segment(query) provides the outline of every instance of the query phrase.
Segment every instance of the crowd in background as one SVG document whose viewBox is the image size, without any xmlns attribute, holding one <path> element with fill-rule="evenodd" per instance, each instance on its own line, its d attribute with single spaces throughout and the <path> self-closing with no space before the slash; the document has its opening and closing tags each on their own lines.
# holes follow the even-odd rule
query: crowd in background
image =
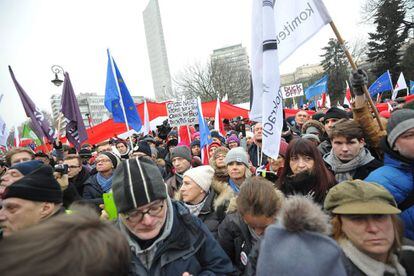
<svg viewBox="0 0 414 276">
<path fill-rule="evenodd" d="M 211 131 L 212 140 L 203 159 L 197 126 L 191 129 L 191 144 L 187 145 L 179 141 L 178 131 L 165 123 L 149 135 L 135 135 L 125 140 L 114 138 L 96 145 L 83 144 L 79 151 L 56 140 L 50 153 L 34 152 L 29 148 L 13 148 L 2 157 L 0 165 L 0 226 L 2 237 L 0 241 L 0 275 L 26 275 L 35 272 L 39 275 L 355 275 L 414 275 L 414 183 L 414 102 L 401 104 L 388 119 L 383 118 L 384 130 L 375 120 L 364 96 L 362 86 L 367 84 L 366 74 L 359 71 L 353 73 L 351 80 L 354 95 L 353 108 L 333 107 L 310 114 L 303 108 L 293 117 L 284 119 L 278 158 L 267 157 L 262 150 L 262 125 L 239 118 L 224 121 L 225 132 Z M 111 211 L 110 202 L 116 207 L 115 215 Z"/>
</svg>

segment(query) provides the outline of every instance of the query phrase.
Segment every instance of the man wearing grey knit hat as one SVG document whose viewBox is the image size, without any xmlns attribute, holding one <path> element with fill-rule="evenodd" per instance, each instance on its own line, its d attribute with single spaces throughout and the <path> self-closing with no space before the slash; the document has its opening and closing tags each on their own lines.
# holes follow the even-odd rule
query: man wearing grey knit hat
<svg viewBox="0 0 414 276">
<path fill-rule="evenodd" d="M 115 203 L 119 214 L 117 224 L 128 240 L 132 255 L 130 275 L 182 275 L 186 273 L 193 275 L 201 275 L 205 273 L 210 273 L 216 275 L 228 275 L 234 271 L 230 260 L 206 227 L 200 220 L 190 214 L 189 210 L 180 202 L 172 201 L 168 195 L 164 181 L 156 165 L 149 159 L 140 157 L 122 161 L 114 172 L 112 189 Z"/>
<path fill-rule="evenodd" d="M 414 240 L 414 222 L 412 218 L 414 217 L 414 127 L 414 110 L 408 109 L 401 109 L 392 113 L 387 125 L 387 136 L 381 142 L 381 147 L 385 153 L 384 156 L 384 165 L 371 173 L 365 180 L 365 181 L 378 183 L 386 188 L 394 197 L 398 204 L 398 208 L 402 210 L 401 217 L 403 219 L 405 227 L 405 236 Z"/>
<path fill-rule="evenodd" d="M 168 193 L 172 198 L 176 192 L 178 192 L 182 184 L 183 178 L 184 173 L 191 168 L 191 163 L 192 159 L 191 150 L 186 146 L 178 146 L 171 150 L 170 157 L 174 170 L 173 175 L 166 180 L 166 182 L 168 189 Z"/>
</svg>

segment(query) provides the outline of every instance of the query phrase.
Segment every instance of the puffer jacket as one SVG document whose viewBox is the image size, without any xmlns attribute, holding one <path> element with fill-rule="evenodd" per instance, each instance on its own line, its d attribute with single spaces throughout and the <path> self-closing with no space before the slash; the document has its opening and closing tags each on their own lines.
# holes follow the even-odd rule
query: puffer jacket
<svg viewBox="0 0 414 276">
<path fill-rule="evenodd" d="M 414 187 L 414 161 L 406 159 L 390 148 L 385 138 L 381 142 L 381 146 L 385 153 L 384 160 L 384 166 L 380 167 L 369 174 L 365 181 L 378 183 L 386 188 L 394 197 L 397 203 L 401 204 L 408 196 L 412 195 Z M 405 236 L 413 241 L 414 237 L 414 205 L 403 211 L 400 215 L 404 222 L 405 228 Z"/>
<path fill-rule="evenodd" d="M 147 250 L 141 250 L 138 245 L 130 235 L 133 235 L 123 227 L 120 229 L 127 235 L 132 251 L 132 259 L 130 275 L 181 275 L 185 272 L 195 275 L 231 275 L 234 271 L 233 266 L 223 250 L 204 224 L 197 218 L 191 215 L 188 210 L 182 203 L 173 201 L 170 206 L 172 210 L 171 214 L 173 218 L 171 229 L 169 234 L 161 241 L 159 241 L 153 256 L 150 268 L 145 267 L 138 256 L 138 254 L 145 254 Z"/>
</svg>

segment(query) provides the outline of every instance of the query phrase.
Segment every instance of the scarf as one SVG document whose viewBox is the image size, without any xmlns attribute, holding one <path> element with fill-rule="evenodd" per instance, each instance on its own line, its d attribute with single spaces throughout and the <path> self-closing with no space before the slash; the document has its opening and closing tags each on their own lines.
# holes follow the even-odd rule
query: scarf
<svg viewBox="0 0 414 276">
<path fill-rule="evenodd" d="M 392 253 L 389 259 L 390 262 L 387 264 L 380 262 L 368 256 L 360 251 L 348 240 L 344 239 L 339 241 L 339 244 L 347 258 L 359 269 L 368 276 L 372 276 L 385 275 L 385 273 L 393 275 L 403 276 L 407 275 L 404 267 L 400 264 L 396 255 Z"/>
<path fill-rule="evenodd" d="M 286 176 L 285 180 L 280 189 L 286 196 L 292 195 L 299 194 L 306 196 L 312 199 L 318 203 L 322 203 L 325 197 L 325 193 L 321 194 L 316 193 L 315 188 L 318 184 L 316 181 L 316 177 L 313 173 L 308 171 L 304 171 L 295 175 Z"/>
<path fill-rule="evenodd" d="M 189 210 L 191 214 L 197 217 L 202 209 L 206 201 L 208 194 L 206 194 L 206 195 L 202 201 L 200 203 L 196 204 L 192 204 L 183 202 L 184 204 Z"/>
<path fill-rule="evenodd" d="M 111 188 L 112 182 L 112 176 L 106 179 L 106 178 L 101 175 L 102 174 L 98 172 L 96 178 L 98 183 L 104 192 L 104 193 L 108 192 Z"/>
<path fill-rule="evenodd" d="M 333 153 L 333 149 L 327 154 L 323 157 L 324 161 L 330 165 L 333 172 L 338 183 L 344 181 L 348 180 L 352 180 L 354 175 L 357 168 L 367 164 L 375 159 L 371 154 L 366 148 L 362 148 L 357 156 L 353 159 L 346 163 L 344 163 Z"/>
<path fill-rule="evenodd" d="M 247 225 L 249 232 L 251 236 L 251 240 L 252 248 L 254 247 L 257 242 L 261 240 L 263 236 L 259 236 L 249 225 Z"/>
<path fill-rule="evenodd" d="M 229 184 L 233 191 L 237 194 L 241 191 L 240 190 L 236 183 L 234 183 L 232 179 L 229 179 Z"/>
</svg>

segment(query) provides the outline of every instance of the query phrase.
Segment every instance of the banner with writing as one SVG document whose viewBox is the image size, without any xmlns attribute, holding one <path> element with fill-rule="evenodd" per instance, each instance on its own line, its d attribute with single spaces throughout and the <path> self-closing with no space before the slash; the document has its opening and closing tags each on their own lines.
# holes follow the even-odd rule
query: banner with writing
<svg viewBox="0 0 414 276">
<path fill-rule="evenodd" d="M 281 87 L 281 90 L 283 99 L 291 98 L 304 95 L 304 92 L 302 83 L 298 83 L 300 84 L 295 84 Z"/>
<path fill-rule="evenodd" d="M 171 127 L 186 125 L 191 125 L 198 124 L 198 118 L 197 99 L 188 99 L 190 100 L 177 101 L 171 102 L 166 104 L 168 116 L 168 121 Z"/>
</svg>

